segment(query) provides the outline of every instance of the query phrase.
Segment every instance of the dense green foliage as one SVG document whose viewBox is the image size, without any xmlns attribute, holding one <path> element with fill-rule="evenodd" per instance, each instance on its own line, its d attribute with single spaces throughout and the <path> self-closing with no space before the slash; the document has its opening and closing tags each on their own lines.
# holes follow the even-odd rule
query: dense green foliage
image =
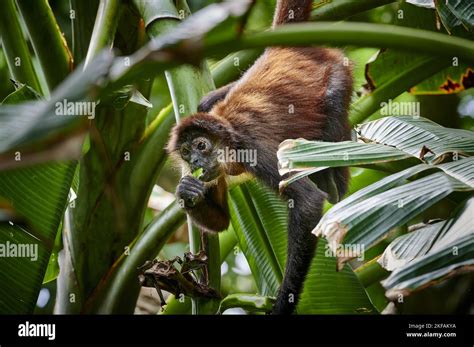
<svg viewBox="0 0 474 347">
<path fill-rule="evenodd" d="M 190 249 L 195 254 L 205 245 L 208 260 L 207 271 L 195 270 L 196 276 L 221 294 L 221 298 L 167 296 L 163 314 L 201 313 L 216 314 L 235 307 L 255 314 L 268 311 L 282 279 L 286 257 L 286 207 L 276 195 L 254 180 L 232 179 L 229 195 L 232 226 L 220 235 L 203 235 L 189 224 L 187 231 L 182 228 L 187 219 L 172 195 L 179 177 L 164 149 L 173 125 L 196 111 L 200 98 L 211 90 L 237 79 L 268 45 L 321 45 L 342 46 L 354 65 L 354 94 L 349 116 L 356 134 L 352 142 L 328 143 L 289 139 L 281 144 L 278 154 L 282 174 L 293 174 L 281 183 L 282 188 L 305 176 L 328 167 L 352 166 L 352 183 L 345 200 L 334 206 L 326 205 L 326 213 L 313 232 L 323 237 L 304 287 L 298 313 L 381 313 L 392 300 L 399 312 L 470 312 L 466 289 L 473 286 L 474 245 L 473 200 L 474 180 L 474 93 L 474 44 L 471 40 L 474 26 L 465 1 L 450 5 L 438 0 L 434 8 L 420 7 L 421 1 L 360 0 L 315 1 L 311 22 L 268 30 L 276 1 L 268 0 L 223 2 L 171 0 L 149 1 L 92 0 L 50 1 L 3 0 L 0 4 L 0 175 L 0 271 L 0 313 L 133 313 L 145 294 L 140 290 L 138 266 L 152 259 L 170 260 Z M 26 245 L 37 250 L 36 257 L 6 256 L 6 245 Z M 344 245 L 363 245 L 363 254 L 337 254 Z M 441 300 L 450 290 L 459 294 L 448 303 Z M 52 295 L 49 300 L 37 299 L 42 288 Z M 69 105 L 84 105 L 84 109 L 68 111 Z"/>
</svg>

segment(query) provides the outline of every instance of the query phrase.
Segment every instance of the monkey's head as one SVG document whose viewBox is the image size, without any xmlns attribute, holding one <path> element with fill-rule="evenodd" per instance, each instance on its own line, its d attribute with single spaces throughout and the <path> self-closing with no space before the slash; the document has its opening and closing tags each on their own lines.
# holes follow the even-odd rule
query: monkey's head
<svg viewBox="0 0 474 347">
<path fill-rule="evenodd" d="M 167 147 L 168 152 L 186 163 L 191 172 L 202 167 L 203 171 L 200 180 L 207 182 L 214 180 L 226 173 L 226 165 L 221 159 L 222 150 L 227 146 L 232 146 L 234 137 L 230 124 L 224 119 L 205 113 L 198 113 L 194 115 L 186 118 L 172 130 L 171 137 Z"/>
</svg>

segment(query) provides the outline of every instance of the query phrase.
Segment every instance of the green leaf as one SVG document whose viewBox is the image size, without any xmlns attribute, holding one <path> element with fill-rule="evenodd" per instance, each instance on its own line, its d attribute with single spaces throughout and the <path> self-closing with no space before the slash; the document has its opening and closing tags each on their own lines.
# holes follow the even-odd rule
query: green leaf
<svg viewBox="0 0 474 347">
<path fill-rule="evenodd" d="M 147 27 L 157 20 L 169 19 L 173 19 L 179 22 L 182 18 L 179 15 L 174 2 L 169 0 L 165 0 L 156 2 L 152 2 L 140 0 L 134 0 L 134 4 L 141 15 L 144 21 L 145 26 Z"/>
<path fill-rule="evenodd" d="M 18 1 L 17 5 L 28 31 L 30 42 L 40 63 L 48 85 L 49 89 L 52 90 L 58 87 L 73 69 L 73 59 L 68 47 L 66 40 L 62 33 L 51 8 L 47 1 L 37 1 L 33 2 L 25 1 Z"/>
<path fill-rule="evenodd" d="M 297 308 L 298 314 L 352 314 L 377 313 L 360 282 L 348 264 L 341 270 L 337 272 L 336 259 L 328 254 L 328 247 L 327 242 L 323 239 L 319 239 L 318 244 L 317 252 L 313 261 L 306 279 L 300 301 Z"/>
<path fill-rule="evenodd" d="M 419 7 L 425 8 L 432 9 L 435 7 L 434 2 L 434 0 L 408 0 L 405 2 Z"/>
<path fill-rule="evenodd" d="M 230 190 L 229 206 L 232 225 L 237 236 L 240 248 L 245 255 L 253 274 L 261 295 L 275 296 L 282 280 L 286 255 L 285 247 L 287 242 L 286 225 L 286 210 L 284 204 L 279 200 L 273 197 L 269 190 L 255 182 L 249 182 Z M 263 212 L 261 206 L 265 206 Z"/>
<path fill-rule="evenodd" d="M 5 223 L 0 223 L 0 245 L 13 244 L 37 248 L 37 259 L 32 260 L 28 257 L 0 257 L 0 312 L 5 313 L 25 314 L 33 311 L 53 247 L 58 229 L 64 210 L 74 170 L 74 165 L 56 163 L 0 172 L 0 195 L 12 204 L 17 212 L 24 218 L 27 224 Z"/>
<path fill-rule="evenodd" d="M 474 198 L 472 198 L 456 212 L 453 218 L 445 221 L 435 221 L 432 223 L 415 225 L 410 228 L 408 233 L 397 238 L 386 248 L 379 260 L 379 262 L 386 270 L 393 271 L 436 251 L 474 232 L 474 229 L 471 222 L 472 216 L 474 212 Z"/>
<path fill-rule="evenodd" d="M 59 271 L 57 259 L 61 244 L 61 233 L 57 232 L 63 215 L 76 163 L 51 163 L 19 169 L 0 172 L 0 200 L 5 199 L 24 220 L 19 222 L 12 218 L 0 224 L 0 245 L 12 244 L 16 247 L 30 247 L 37 251 L 36 259 L 25 257 L 0 257 L 0 281 L 2 285 L 0 289 L 0 313 L 29 313 L 33 312 L 37 297 L 42 283 L 53 280 L 57 275 Z M 38 94 L 28 86 L 19 84 L 16 92 L 8 97 L 4 102 L 20 102 L 34 98 L 40 98 Z M 17 159 L 27 165 L 31 165 L 27 158 L 20 151 Z M 15 114 L 16 119 L 21 123 L 24 114 Z"/>
<path fill-rule="evenodd" d="M 456 153 L 461 155 L 474 154 L 474 132 L 459 129 L 445 128 L 427 119 L 420 117 L 398 116 L 400 117 L 387 117 L 374 121 L 368 123 L 360 124 L 356 129 L 360 137 L 364 140 L 383 144 L 387 146 L 392 146 L 415 157 L 430 163 L 437 163 L 443 160 L 445 155 Z"/>
<path fill-rule="evenodd" d="M 371 89 L 375 90 L 384 83 L 388 83 L 402 74 L 419 66 L 424 66 L 425 62 L 431 59 L 426 56 L 418 54 L 413 54 L 390 50 L 385 51 L 380 51 L 376 59 L 367 64 L 365 73 L 367 81 Z M 432 95 L 458 93 L 468 88 L 472 87 L 473 71 L 472 65 L 459 63 L 455 66 L 450 66 L 437 73 L 432 74 L 432 76 L 417 84 L 410 87 L 410 93 L 416 95 Z"/>
<path fill-rule="evenodd" d="M 59 253 L 63 248 L 62 235 L 63 233 L 61 229 L 61 224 L 56 235 L 52 252 L 51 253 L 45 275 L 43 280 L 43 284 L 50 282 L 54 280 L 58 277 L 60 269 L 59 264 Z"/>
<path fill-rule="evenodd" d="M 435 3 L 437 11 L 443 24 L 447 31 L 451 33 L 456 26 L 462 25 L 469 31 L 474 31 L 474 4 L 469 1 L 444 1 L 436 0 Z"/>
<path fill-rule="evenodd" d="M 407 266 L 393 272 L 391 276 L 381 283 L 387 289 L 386 296 L 392 299 L 396 298 L 399 294 L 408 295 L 417 289 L 421 289 L 437 283 L 444 279 L 465 273 L 472 272 L 474 268 L 474 235 L 471 234 L 450 245 L 450 247 L 444 248 L 436 252 L 411 263 Z M 454 256 L 455 253 L 460 256 Z"/>
<path fill-rule="evenodd" d="M 86 70 L 79 68 L 56 89 L 48 101 L 35 101 L 14 105 L 1 105 L 0 110 L 0 170 L 11 167 L 54 160 L 64 160 L 78 157 L 81 153 L 82 137 L 81 133 L 84 132 L 87 118 L 83 116 L 69 116 L 55 114 L 59 104 L 66 102 L 72 102 L 92 100 L 94 90 L 108 70 L 112 61 L 112 55 L 108 52 L 102 52 Z M 14 153 L 16 149 L 21 155 L 21 160 L 17 159 L 18 155 Z"/>
<path fill-rule="evenodd" d="M 275 296 L 281 282 L 286 258 L 287 228 L 287 209 L 285 203 L 267 188 L 254 181 L 252 181 L 230 190 L 230 203 L 231 221 L 239 242 L 239 246 L 248 261 L 257 285 L 259 295 L 270 296 Z M 352 270 L 347 266 L 340 272 L 336 272 L 336 259 L 326 256 L 327 247 L 324 240 L 320 240 L 317 252 L 306 280 L 300 302 L 296 311 L 301 314 L 318 313 L 346 313 L 375 312 L 363 288 Z"/>
<path fill-rule="evenodd" d="M 429 58 L 425 55 L 393 50 L 381 50 L 374 60 L 367 65 L 365 75 L 371 89 L 374 89 L 390 80 L 395 78 L 400 75 Z M 428 94 L 432 95 L 437 94 L 444 94 L 457 93 L 472 86 L 473 84 L 472 67 L 454 58 L 447 68 L 437 73 L 418 84 L 410 88 L 410 93 L 419 95 Z M 411 27 L 436 32 L 440 31 L 436 24 L 435 12 L 431 9 L 416 7 L 404 2 L 399 5 L 399 16 L 396 17 L 396 24 L 405 27 Z"/>
<path fill-rule="evenodd" d="M 238 19 L 246 13 L 251 1 L 225 2 L 208 6 L 194 14 L 175 27 L 172 23 L 169 27 L 169 21 L 175 21 L 179 17 L 171 1 L 154 2 L 135 0 L 135 4 L 142 13 L 147 24 L 147 32 L 154 38 L 147 45 L 130 56 L 131 66 L 124 66 L 122 58 L 118 58 L 112 70 L 112 76 L 120 86 L 134 81 L 141 75 L 149 77 L 154 76 L 161 72 L 177 65 L 179 61 L 187 61 L 199 62 L 201 53 L 197 56 L 191 47 L 185 51 L 173 52 L 173 48 L 177 48 L 183 42 L 187 40 L 204 39 L 205 43 L 210 46 L 216 45 L 222 40 L 230 42 L 235 38 L 235 30 L 228 30 L 238 25 Z M 166 57 L 160 57 L 155 54 L 161 50 L 171 53 Z M 235 49 L 221 52 L 227 54 L 236 50 Z M 163 35 L 155 36 L 162 33 L 162 29 L 166 29 Z M 153 65 L 158 62 L 158 66 Z"/>
<path fill-rule="evenodd" d="M 471 85 L 472 74 L 463 74 L 468 72 L 465 59 L 460 61 L 454 55 L 450 58 L 433 57 L 433 55 L 427 55 L 427 52 L 411 50 L 398 50 L 394 48 L 388 48 L 384 44 L 378 47 L 383 47 L 379 54 L 367 64 L 365 73 L 370 93 L 355 101 L 351 107 L 350 118 L 352 124 L 360 123 L 372 114 L 380 110 L 381 104 L 397 97 L 408 90 L 415 94 L 431 94 L 435 93 L 444 94 L 448 92 L 458 91 Z M 433 10 L 419 8 L 410 5 L 405 2 L 399 2 L 395 23 L 398 28 L 405 27 L 424 29 L 426 33 L 439 31 L 436 25 L 437 21 Z M 439 33 L 445 37 L 450 36 Z M 460 66 L 454 66 L 457 62 Z"/>
<path fill-rule="evenodd" d="M 10 94 L 2 101 L 1 105 L 12 104 L 17 104 L 25 101 L 26 100 L 31 100 L 42 99 L 42 97 L 39 93 L 29 86 L 18 82 L 14 82 L 15 88 L 16 90 Z"/>
<path fill-rule="evenodd" d="M 70 6 L 74 9 L 76 17 L 72 22 L 72 43 L 73 59 L 75 64 L 78 65 L 85 59 L 90 43 L 95 20 L 96 19 L 99 3 L 94 0 L 71 0 Z"/>
<path fill-rule="evenodd" d="M 41 91 L 41 87 L 37 74 L 35 70 L 25 34 L 23 33 L 19 15 L 14 2 L 10 1 L 5 1 L 0 3 L 0 35 L 2 38 L 2 50 L 6 58 L 11 76 L 16 80 L 29 85 L 36 90 Z M 21 64 L 16 63 L 21 60 Z"/>
<path fill-rule="evenodd" d="M 345 49 L 345 53 L 352 63 L 353 65 L 353 76 L 354 80 L 353 85 L 353 89 L 357 97 L 363 97 L 367 92 L 367 82 L 365 77 L 366 67 L 367 64 L 371 59 L 379 50 L 376 48 L 352 48 L 350 47 Z"/>
<path fill-rule="evenodd" d="M 378 83 L 375 89 L 367 95 L 363 96 L 354 102 L 351 106 L 349 118 L 352 124 L 361 123 L 371 115 L 380 110 L 382 103 L 386 103 L 402 94 L 419 83 L 432 76 L 447 67 L 451 63 L 446 59 L 441 59 L 437 57 L 429 56 L 423 56 L 418 59 L 414 60 L 414 64 L 408 66 L 397 74 L 391 76 L 391 78 L 384 83 Z"/>
<path fill-rule="evenodd" d="M 203 173 L 203 169 L 201 168 L 199 168 L 195 170 L 192 174 L 192 176 L 198 179 L 200 178 Z"/>
<path fill-rule="evenodd" d="M 381 266 L 389 271 L 391 271 L 402 266 L 416 258 L 427 253 L 436 239 L 439 232 L 444 223 L 438 221 L 432 224 L 427 224 L 415 225 L 410 228 L 408 233 L 397 238 L 389 244 L 382 255 L 379 259 Z"/>
<path fill-rule="evenodd" d="M 309 141 L 302 139 L 283 141 L 280 145 L 277 153 L 280 175 L 297 172 L 297 174 L 288 177 L 280 182 L 280 189 L 299 179 L 330 167 L 353 166 L 365 166 L 372 164 L 391 162 L 411 158 L 407 163 L 415 163 L 421 160 L 433 164 L 441 162 L 452 155 L 456 157 L 474 154 L 474 132 L 459 129 L 445 128 L 425 118 L 417 118 L 406 116 L 387 117 L 360 125 L 356 127 L 359 142 L 347 141 L 334 143 L 318 141 Z"/>
<path fill-rule="evenodd" d="M 279 171 L 281 176 L 288 173 L 288 172 L 310 170 L 307 175 L 324 169 L 328 167 L 353 166 L 394 161 L 409 158 L 410 155 L 396 148 L 376 143 L 365 144 L 352 141 L 345 141 L 336 143 L 317 141 L 309 141 L 302 139 L 296 140 L 286 140 L 281 143 L 278 150 L 277 155 L 280 167 Z M 317 166 L 318 170 L 313 169 Z"/>
<path fill-rule="evenodd" d="M 327 237 L 332 250 L 337 250 L 340 244 L 361 245 L 366 249 L 377 243 L 390 232 L 392 228 L 402 225 L 454 191 L 474 191 L 474 185 L 470 185 L 474 177 L 474 159 L 473 157 L 435 166 L 421 164 L 390 176 L 355 193 L 333 207 L 321 220 L 313 231 L 316 235 Z M 407 179 L 425 170 L 434 168 L 442 170 L 441 171 L 407 183 Z M 339 257 L 337 265 L 341 265 L 351 257 Z"/>
<path fill-rule="evenodd" d="M 78 62 L 85 56 L 84 66 L 87 66 L 94 57 L 103 49 L 113 47 L 117 27 L 120 19 L 124 17 L 131 21 L 138 21 L 137 16 L 129 13 L 124 14 L 121 10 L 125 6 L 121 6 L 123 3 L 119 0 L 101 1 L 97 9 L 97 5 L 89 0 L 85 0 L 80 3 L 76 0 L 72 0 L 71 5 L 77 13 L 76 17 L 73 21 L 73 36 L 74 60 Z M 90 18 L 79 18 L 87 12 L 92 11 L 96 7 L 95 21 L 92 28 L 87 26 L 91 25 Z M 128 36 L 125 40 L 133 45 L 137 39 Z M 132 24 L 127 27 L 128 33 L 135 33 L 136 31 Z M 88 40 L 87 45 L 87 55 L 83 46 L 86 36 Z M 82 26 L 77 25 L 82 23 Z M 87 37 L 88 33 L 91 36 Z"/>
<path fill-rule="evenodd" d="M 460 66 L 450 67 L 438 73 L 410 89 L 410 93 L 414 95 L 427 95 L 448 94 L 457 93 L 472 87 L 474 84 L 474 74 L 473 65 L 459 64 Z"/>
</svg>

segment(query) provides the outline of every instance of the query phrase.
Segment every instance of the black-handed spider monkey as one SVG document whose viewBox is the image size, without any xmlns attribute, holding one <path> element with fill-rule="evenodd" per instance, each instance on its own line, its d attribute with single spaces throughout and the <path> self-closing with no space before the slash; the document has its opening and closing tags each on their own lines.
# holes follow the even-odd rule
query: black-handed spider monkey
<svg viewBox="0 0 474 347">
<path fill-rule="evenodd" d="M 184 202 L 184 207 L 195 223 L 208 232 L 220 232 L 229 226 L 226 175 L 237 175 L 248 172 L 277 192 L 280 179 L 276 154 L 279 144 L 286 139 L 304 138 L 308 140 L 342 141 L 351 139 L 347 113 L 352 91 L 352 74 L 350 65 L 339 50 L 319 47 L 293 48 L 275 47 L 268 48 L 249 70 L 237 81 L 212 92 L 203 99 L 197 113 L 185 119 L 174 128 L 167 150 L 181 158 L 192 172 L 200 167 L 204 170 L 200 179 L 189 175 L 182 178 L 177 188 L 177 197 Z M 311 177 L 290 184 L 282 194 L 283 199 L 293 199 L 295 207 L 289 208 L 288 233 L 288 254 L 284 278 L 272 314 L 291 314 L 295 308 L 316 247 L 316 237 L 310 232 L 320 220 L 324 198 L 338 200 L 347 190 L 348 172 L 345 168 L 329 169 Z M 312 0 L 278 0 L 273 25 L 308 20 L 312 5 Z M 232 162 L 219 160 L 219 155 L 226 147 L 235 151 L 244 150 L 257 152 L 256 166 L 243 162 Z"/>
</svg>

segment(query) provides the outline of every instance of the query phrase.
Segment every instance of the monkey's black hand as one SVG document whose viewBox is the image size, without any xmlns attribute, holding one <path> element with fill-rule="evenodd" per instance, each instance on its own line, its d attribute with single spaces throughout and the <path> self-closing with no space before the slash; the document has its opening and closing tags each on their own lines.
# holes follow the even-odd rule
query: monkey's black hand
<svg viewBox="0 0 474 347">
<path fill-rule="evenodd" d="M 205 196 L 205 192 L 206 188 L 203 182 L 196 178 L 192 176 L 185 176 L 181 178 L 176 191 L 177 198 L 181 201 L 185 208 L 192 208 L 204 200 Z"/>
</svg>

